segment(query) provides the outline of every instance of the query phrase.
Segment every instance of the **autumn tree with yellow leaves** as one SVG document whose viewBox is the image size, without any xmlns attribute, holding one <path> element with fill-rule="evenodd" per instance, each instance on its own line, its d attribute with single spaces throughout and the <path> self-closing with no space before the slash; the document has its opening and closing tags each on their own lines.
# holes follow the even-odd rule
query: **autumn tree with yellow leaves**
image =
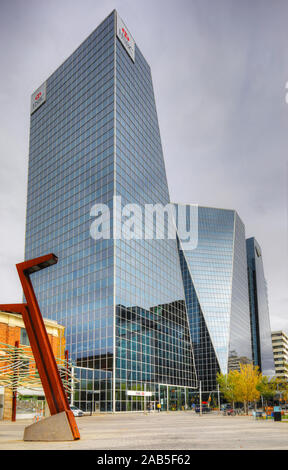
<svg viewBox="0 0 288 470">
<path fill-rule="evenodd" d="M 259 370 L 259 368 L 249 364 L 245 365 L 240 365 L 240 370 L 231 370 L 227 375 L 217 374 L 217 380 L 220 390 L 223 394 L 225 399 L 233 402 L 243 403 L 245 412 L 248 415 L 248 403 L 250 402 L 257 401 L 260 397 L 260 392 L 257 388 L 262 380 L 262 375 Z"/>
</svg>

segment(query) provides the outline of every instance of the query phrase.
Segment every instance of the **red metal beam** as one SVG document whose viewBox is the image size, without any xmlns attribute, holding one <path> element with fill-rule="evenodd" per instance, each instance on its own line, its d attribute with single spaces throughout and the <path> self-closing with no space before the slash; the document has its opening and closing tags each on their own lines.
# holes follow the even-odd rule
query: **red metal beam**
<svg viewBox="0 0 288 470">
<path fill-rule="evenodd" d="M 80 439 L 80 434 L 74 416 L 70 408 L 50 342 L 48 336 L 41 313 L 30 277 L 31 274 L 57 263 L 58 259 L 54 254 L 51 254 L 18 264 L 16 266 L 26 300 L 27 304 L 0 305 L 0 310 L 11 312 L 21 313 L 22 315 L 32 351 L 34 355 L 36 364 L 43 387 L 51 415 L 62 412 L 66 413 L 74 439 Z"/>
</svg>

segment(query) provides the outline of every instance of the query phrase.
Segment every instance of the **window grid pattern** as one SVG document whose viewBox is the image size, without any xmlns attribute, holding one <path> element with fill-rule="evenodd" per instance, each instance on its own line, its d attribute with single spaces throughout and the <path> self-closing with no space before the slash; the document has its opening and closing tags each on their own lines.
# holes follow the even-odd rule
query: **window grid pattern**
<svg viewBox="0 0 288 470">
<path fill-rule="evenodd" d="M 185 296 L 189 320 L 196 369 L 199 388 L 201 383 L 201 390 L 204 392 L 211 392 L 217 390 L 217 384 L 216 377 L 220 369 L 215 352 L 200 304 L 193 284 L 185 256 L 185 251 L 182 250 L 179 242 L 179 252 L 181 267 L 183 281 L 185 292 Z"/>
<path fill-rule="evenodd" d="M 40 272 L 32 280 L 43 316 L 65 325 L 66 343 L 70 358 L 75 363 L 76 390 L 73 403 L 84 410 L 113 411 L 113 375 L 116 379 L 116 410 L 143 410 L 144 402 L 141 397 L 129 398 L 127 394 L 128 389 L 153 392 L 153 400 L 160 400 L 160 391 L 186 397 L 186 389 L 197 386 L 179 261 L 175 241 L 147 241 L 94 240 L 90 235 L 91 218 L 90 209 L 96 203 L 107 204 L 113 215 L 113 195 L 120 195 L 123 203 L 169 203 L 169 196 L 161 144 L 150 69 L 137 47 L 135 65 L 115 36 L 115 12 L 113 12 L 47 80 L 47 100 L 31 117 L 25 260 L 51 252 L 58 256 L 58 264 Z M 169 393 L 167 385 L 175 387 Z M 114 345 L 115 326 L 117 339 Z"/>
<path fill-rule="evenodd" d="M 264 274 L 264 269 L 261 249 L 254 237 L 246 239 L 248 272 L 249 290 L 250 310 L 252 341 L 253 360 L 254 364 L 258 366 L 264 375 L 271 376 L 275 375 L 274 361 L 269 314 L 268 297 L 267 286 Z"/>
<path fill-rule="evenodd" d="M 29 259 L 51 252 L 58 256 L 58 264 L 40 272 L 32 279 L 43 316 L 55 320 L 65 326 L 66 345 L 71 360 L 76 364 L 75 377 L 80 378 L 81 389 L 76 391 L 74 404 L 87 411 L 91 406 L 91 396 L 95 398 L 95 409 L 99 406 L 100 411 L 111 411 L 113 352 L 113 240 L 93 240 L 90 236 L 90 209 L 96 203 L 103 203 L 112 208 L 114 189 L 114 17 L 112 13 L 47 80 L 47 100 L 31 117 L 29 173 L 27 211 L 25 259 Z"/>
<path fill-rule="evenodd" d="M 235 211 L 205 207 L 199 206 L 198 211 L 198 246 L 193 250 L 180 252 L 181 263 L 188 311 L 196 364 L 198 359 L 198 367 L 197 372 L 207 388 L 213 389 L 215 384 L 215 376 L 218 370 L 226 374 L 231 367 L 239 366 L 239 362 L 250 362 L 252 358 L 250 331 L 250 323 L 245 240 L 245 228 Z M 201 361 L 206 361 L 206 366 L 201 367 Z"/>
<path fill-rule="evenodd" d="M 193 355 L 180 266 L 177 250 L 176 240 L 117 240 L 115 246 L 116 278 L 116 411 L 130 410 L 136 404 L 126 395 L 129 390 L 152 390 L 157 401 L 159 394 L 159 384 L 167 384 L 176 387 L 196 387 L 196 382 Z M 116 195 L 121 197 L 122 206 L 134 202 L 143 208 L 142 214 L 135 214 L 135 224 L 142 230 L 143 224 L 144 204 L 169 203 L 169 197 L 150 69 L 137 46 L 135 52 L 135 63 L 133 63 L 120 42 L 117 40 L 116 49 Z M 143 402 L 138 401 L 138 408 L 143 409 Z"/>
</svg>

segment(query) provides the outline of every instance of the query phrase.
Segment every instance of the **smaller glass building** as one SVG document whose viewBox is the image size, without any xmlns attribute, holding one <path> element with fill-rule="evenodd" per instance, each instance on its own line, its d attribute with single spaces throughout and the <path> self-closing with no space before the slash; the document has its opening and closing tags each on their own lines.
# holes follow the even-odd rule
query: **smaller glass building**
<svg viewBox="0 0 288 470">
<path fill-rule="evenodd" d="M 247 251 L 248 279 L 249 287 L 249 294 L 251 329 L 252 341 L 253 361 L 259 368 L 264 375 L 269 376 L 275 375 L 275 371 L 273 353 L 269 312 L 268 299 L 267 284 L 265 279 L 262 255 L 262 251 L 260 246 L 254 237 L 246 239 Z"/>
<path fill-rule="evenodd" d="M 230 369 L 239 367 L 239 363 L 248 363 L 252 361 L 249 303 L 246 258 L 245 227 L 236 211 L 198 206 L 198 244 L 196 248 L 191 250 L 184 250 L 179 242 L 179 253 L 192 341 L 197 374 L 203 391 L 213 391 L 217 388 L 216 379 L 217 372 L 227 373 Z"/>
</svg>

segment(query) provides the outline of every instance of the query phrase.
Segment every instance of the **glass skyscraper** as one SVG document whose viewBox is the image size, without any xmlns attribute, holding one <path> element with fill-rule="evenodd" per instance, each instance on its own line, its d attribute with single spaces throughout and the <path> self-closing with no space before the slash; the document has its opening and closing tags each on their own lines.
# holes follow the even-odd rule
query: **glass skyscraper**
<svg viewBox="0 0 288 470">
<path fill-rule="evenodd" d="M 203 391 L 211 391 L 216 389 L 216 376 L 217 372 L 227 373 L 230 369 L 238 368 L 240 363 L 247 363 L 252 362 L 249 303 L 246 256 L 245 229 L 244 225 L 236 211 L 198 206 L 198 246 L 192 250 L 183 250 L 179 242 L 179 251 L 187 308 L 194 351 L 197 374 Z"/>
<path fill-rule="evenodd" d="M 56 320 L 66 327 L 66 342 L 70 357 L 75 365 L 75 384 L 74 403 L 85 411 L 92 407 L 104 411 L 140 411 L 146 407 L 147 401 L 161 402 L 163 409 L 185 406 L 197 384 L 192 345 L 176 239 L 158 240 L 125 239 L 114 237 L 119 217 L 115 210 L 115 196 L 119 199 L 121 208 L 135 202 L 140 208 L 147 204 L 168 204 L 169 196 L 160 137 L 150 68 L 117 12 L 113 11 L 79 47 L 32 95 L 26 233 L 25 260 L 51 252 L 59 256 L 58 264 L 37 274 L 32 280 L 43 316 Z M 98 216 L 93 210 L 94 205 L 102 203 L 110 208 L 109 228 L 105 238 L 91 237 L 91 226 Z"/>
<path fill-rule="evenodd" d="M 275 376 L 275 371 L 270 322 L 268 301 L 267 284 L 265 279 L 262 255 L 262 251 L 260 246 L 254 237 L 246 239 L 247 251 L 248 277 L 249 285 L 249 294 L 251 321 L 253 361 L 259 368 L 262 373 L 267 376 Z"/>
<path fill-rule="evenodd" d="M 144 411 L 149 404 L 161 403 L 163 409 L 178 409 L 192 404 L 200 381 L 202 392 L 216 390 L 216 372 L 227 373 L 230 369 L 252 360 L 252 343 L 254 356 L 260 357 L 251 338 L 245 231 L 244 224 L 234 210 L 197 207 L 197 224 L 198 244 L 189 249 L 181 238 L 178 225 L 179 238 L 155 237 L 155 212 L 150 219 L 142 216 L 147 207 L 166 207 L 170 202 L 150 68 L 126 26 L 115 9 L 60 67 L 32 94 L 26 232 L 25 260 L 53 252 L 59 259 L 58 264 L 37 273 L 32 280 L 43 316 L 55 320 L 66 327 L 66 345 L 74 365 L 73 403 L 84 410 L 117 411 Z M 269 315 L 265 305 L 259 313 L 251 309 L 251 325 L 253 334 L 258 331 L 263 342 L 262 363 L 268 358 L 264 353 Z M 263 302 L 264 276 L 256 261 L 257 292 L 261 292 L 261 299 L 252 297 L 250 281 L 250 305 Z M 263 319 L 263 331 L 254 325 Z M 249 270 L 252 264 L 247 241 Z M 171 205 L 178 213 L 182 205 Z M 100 213 L 99 207 L 108 208 L 108 212 Z M 164 229 L 168 227 L 168 220 L 164 217 Z M 254 276 L 248 269 L 249 280 Z"/>
</svg>

